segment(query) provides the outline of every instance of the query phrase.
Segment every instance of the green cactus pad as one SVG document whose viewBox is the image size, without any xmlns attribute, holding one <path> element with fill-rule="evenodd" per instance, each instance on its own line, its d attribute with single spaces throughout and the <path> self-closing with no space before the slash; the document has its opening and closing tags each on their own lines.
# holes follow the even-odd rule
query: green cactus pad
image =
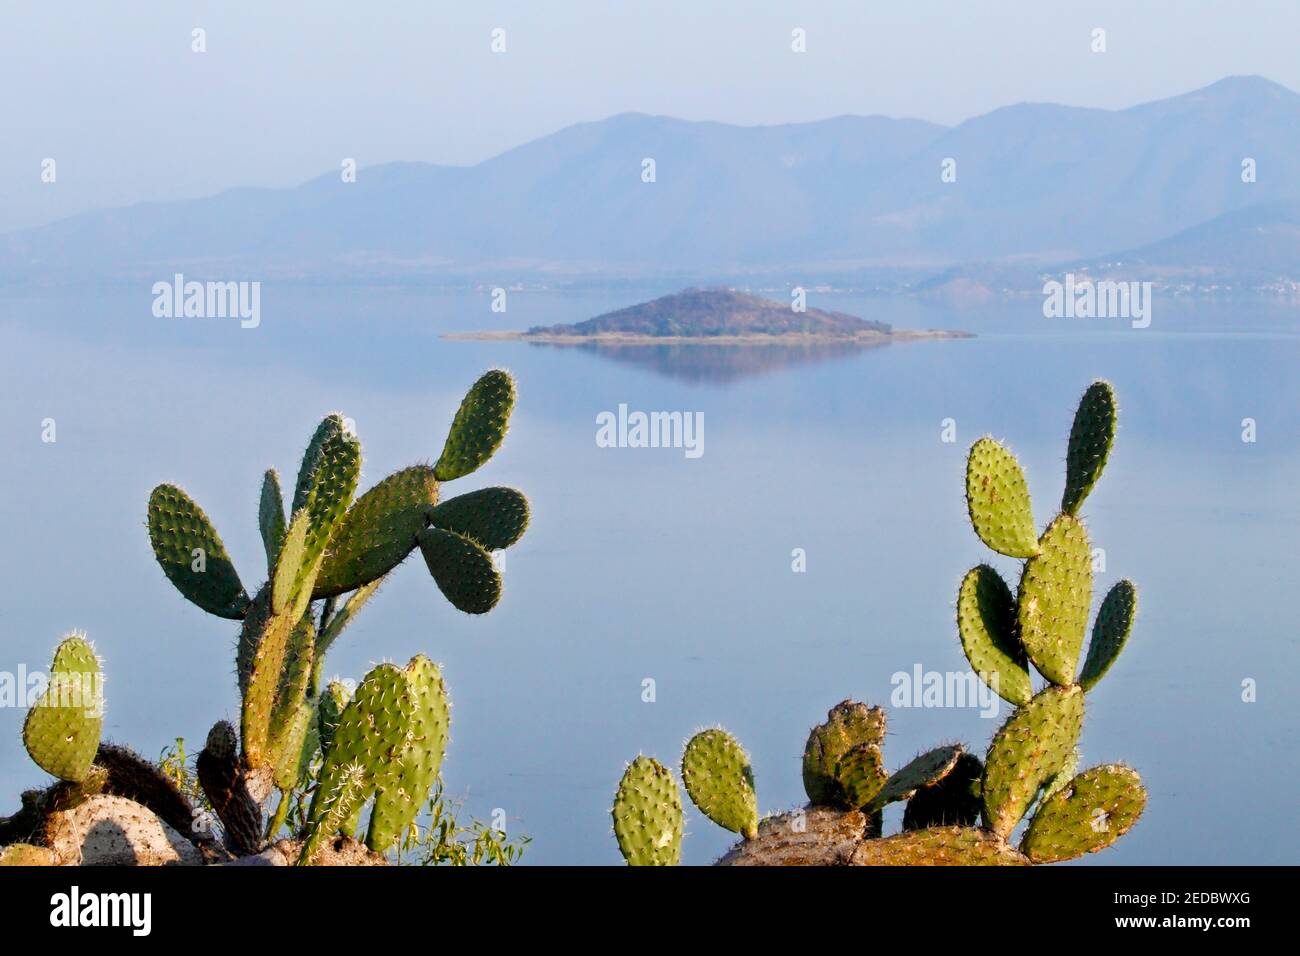
<svg viewBox="0 0 1300 956">
<path fill-rule="evenodd" d="M 279 553 L 287 528 L 282 493 L 277 472 L 273 467 L 265 472 L 260 495 L 258 517 L 259 529 L 267 559 L 268 574 L 274 574 Z"/>
<path fill-rule="evenodd" d="M 429 466 L 413 466 L 388 476 L 360 497 L 343 518 L 315 583 L 313 597 L 319 599 L 352 591 L 385 575 L 403 561 L 416 546 L 418 533 L 426 527 L 430 514 L 438 500 L 439 484 Z"/>
<path fill-rule="evenodd" d="M 908 801 L 904 812 L 902 829 L 908 831 L 937 826 L 973 826 L 979 823 L 982 811 L 981 786 L 984 765 L 976 755 L 962 753 L 949 773 L 935 783 L 919 788 Z"/>
<path fill-rule="evenodd" d="M 449 735 L 450 708 L 444 683 L 437 665 L 422 655 L 417 655 L 407 666 L 405 673 L 411 685 L 414 704 L 411 732 L 405 749 L 379 787 L 370 819 L 367 846 L 377 852 L 382 852 L 398 842 L 414 821 L 425 803 L 439 772 Z"/>
<path fill-rule="evenodd" d="M 491 610 L 500 599 L 502 587 L 501 577 L 488 552 L 471 539 L 453 532 L 431 527 L 420 533 L 418 540 L 426 564 L 438 587 L 453 606 L 466 613 L 481 614 Z"/>
<path fill-rule="evenodd" d="M 612 810 L 614 830 L 621 853 L 630 866 L 670 866 L 679 864 L 683 826 L 683 814 L 679 788 L 670 770 L 654 759 L 641 755 L 630 764 L 621 779 Z"/>
<path fill-rule="evenodd" d="M 725 829 L 742 834 L 747 839 L 757 835 L 758 811 L 752 769 L 745 751 L 730 734 L 718 727 L 698 732 L 686 745 L 682 760 L 681 777 L 689 796 L 698 809 L 713 822 Z"/>
<path fill-rule="evenodd" d="M 503 441 L 515 400 L 515 387 L 511 376 L 503 370 L 493 370 L 484 374 L 465 395 L 453 421 L 443 451 L 435 467 L 436 477 L 441 481 L 452 480 L 472 473 L 491 457 Z"/>
<path fill-rule="evenodd" d="M 952 771 L 963 751 L 961 745 L 946 745 L 921 754 L 890 776 L 884 785 L 867 806 L 867 812 L 874 812 L 893 802 L 906 800 L 914 794 L 919 788 L 932 785 L 940 781 Z"/>
<path fill-rule="evenodd" d="M 273 782 L 282 792 L 296 789 L 305 777 L 304 752 L 310 734 L 314 729 L 315 708 L 308 701 L 302 700 L 286 719 L 286 729 L 276 738 L 279 744 L 273 744 L 273 753 L 276 753 L 273 771 Z M 310 761 L 310 754 L 305 759 Z"/>
<path fill-rule="evenodd" d="M 1117 418 L 1117 407 L 1113 390 L 1109 383 L 1100 380 L 1091 384 L 1082 397 L 1076 412 L 1068 441 L 1066 483 L 1061 506 L 1063 512 L 1075 515 L 1103 472 L 1115 437 Z"/>
<path fill-rule="evenodd" d="M 312 518 L 306 537 L 303 560 L 295 585 L 295 593 L 300 591 L 309 596 L 314 592 L 314 584 L 326 552 L 342 519 L 349 508 L 359 480 L 361 467 L 361 446 L 356 439 L 342 431 L 326 440 L 321 449 L 313 483 L 306 507 Z"/>
<path fill-rule="evenodd" d="M 1009 835 L 1023 816 L 1041 787 L 1062 769 L 1076 746 L 1084 717 L 1084 692 L 1077 686 L 1063 687 L 1049 686 L 1013 714 L 993 738 L 986 759 L 982 784 L 983 820 L 986 827 L 1003 838 Z"/>
<path fill-rule="evenodd" d="M 103 708 L 103 691 L 99 660 L 90 644 L 81 636 L 75 633 L 65 637 L 56 650 L 46 690 L 28 712 L 23 727 L 23 742 L 33 761 L 45 771 L 63 780 L 80 783 L 89 777 L 100 740 Z"/>
<path fill-rule="evenodd" d="M 874 743 L 856 745 L 848 750 L 839 760 L 836 773 L 836 780 L 843 795 L 843 804 L 848 808 L 857 810 L 867 806 L 883 788 L 888 779 L 880 746 Z"/>
<path fill-rule="evenodd" d="M 315 486 L 323 455 L 323 450 L 327 443 L 338 438 L 345 430 L 342 416 L 335 413 L 324 418 L 314 432 L 304 453 L 295 485 L 294 495 L 290 512 L 296 513 L 307 505 L 310 494 Z"/>
<path fill-rule="evenodd" d="M 968 512 L 975 531 L 982 541 L 993 550 L 1010 557 L 1027 558 L 1039 553 L 1029 493 L 1021 467 L 1013 455 L 993 439 L 986 437 L 976 441 L 969 452 L 966 475 L 966 489 Z"/>
<path fill-rule="evenodd" d="M 167 577 L 186 598 L 208 613 L 232 620 L 241 620 L 250 601 L 219 536 L 202 509 L 182 489 L 170 484 L 160 484 L 151 493 L 147 509 L 148 529 L 155 557 Z M 194 564 L 201 559 L 203 571 L 195 570 Z"/>
<path fill-rule="evenodd" d="M 882 745 L 885 733 L 886 719 L 883 709 L 845 699 L 828 712 L 827 721 L 811 730 L 805 746 L 802 765 L 802 776 L 806 793 L 813 805 L 828 806 L 847 805 L 846 796 L 836 777 L 840 760 L 851 748 L 864 744 Z"/>
<path fill-rule="evenodd" d="M 255 768 L 273 765 L 279 753 L 271 736 L 273 719 L 289 648 L 297 625 L 290 613 L 269 615 L 259 635 L 247 635 L 247 642 L 253 649 L 247 660 L 247 676 L 241 711 L 241 736 L 248 765 Z M 246 634 L 240 633 L 240 651 L 242 655 L 246 640 Z"/>
<path fill-rule="evenodd" d="M 1071 859 L 1108 847 L 1132 827 L 1146 806 L 1146 792 L 1136 771 L 1122 765 L 1106 765 L 1092 768 L 1078 775 L 1053 796 L 1043 801 L 1027 829 L 1020 848 L 1035 863 L 1048 863 Z"/>
<path fill-rule="evenodd" d="M 306 699 L 315 659 L 315 629 L 310 615 L 304 615 L 292 632 L 285 650 L 280 679 L 277 685 L 268 734 L 269 760 L 278 771 L 277 785 L 290 790 L 297 782 L 281 783 L 290 773 L 295 775 L 310 712 Z"/>
<path fill-rule="evenodd" d="M 975 673 L 1004 699 L 1018 706 L 1027 702 L 1032 695 L 1032 686 L 1027 666 L 1028 658 L 1020 640 L 1015 598 L 998 572 L 988 565 L 978 565 L 962 579 L 957 602 L 958 627 L 963 649 Z"/>
<path fill-rule="evenodd" d="M 295 597 L 294 589 L 305 561 L 307 537 L 311 524 L 311 513 L 305 508 L 294 513 L 277 556 L 277 564 L 272 575 L 270 596 L 271 610 L 278 614 L 286 610 Z"/>
<path fill-rule="evenodd" d="M 1065 687 L 1074 682 L 1081 648 L 1088 621 L 1092 584 L 1092 559 L 1086 530 L 1079 520 L 1063 513 L 1054 519 L 1042 536 L 1040 554 L 1025 563 L 1019 591 L 1018 618 L 1021 640 L 1036 669 L 1052 683 Z"/>
<path fill-rule="evenodd" d="M 59 864 L 54 851 L 47 847 L 21 843 L 14 843 L 0 849 L 0 866 L 28 867 L 41 866 L 54 866 Z"/>
<path fill-rule="evenodd" d="M 1137 597 L 1135 586 L 1129 580 L 1122 580 L 1112 587 L 1103 601 L 1095 621 L 1088 652 L 1078 681 L 1085 690 L 1090 690 L 1106 673 L 1121 653 L 1131 632 L 1136 611 Z"/>
<path fill-rule="evenodd" d="M 900 834 L 886 838 L 864 841 L 854 851 L 849 862 L 859 866 L 994 866 L 1028 864 L 1029 860 L 1001 839 L 985 830 L 969 827 L 933 827 Z"/>
<path fill-rule="evenodd" d="M 351 819 L 404 752 L 411 732 L 414 704 L 411 685 L 403 671 L 390 664 L 380 664 L 369 672 L 352 699 L 344 709 L 322 766 L 307 818 L 307 835 L 299 862 L 310 863 L 324 840 L 329 838 Z"/>
<path fill-rule="evenodd" d="M 323 754 L 327 754 L 329 750 L 342 713 L 351 698 L 351 694 L 345 685 L 337 681 L 331 681 L 320 695 L 318 703 L 318 731 L 320 746 Z"/>
<path fill-rule="evenodd" d="M 272 615 L 271 600 L 272 585 L 269 581 L 255 596 L 243 621 L 236 645 L 236 673 L 241 697 L 247 693 L 248 683 L 251 676 L 253 660 Z"/>
<path fill-rule="evenodd" d="M 492 487 L 468 493 L 445 501 L 433 510 L 430 519 L 431 525 L 467 536 L 490 551 L 504 549 L 516 543 L 525 532 L 529 519 L 529 506 L 526 497 L 514 488 Z"/>
</svg>

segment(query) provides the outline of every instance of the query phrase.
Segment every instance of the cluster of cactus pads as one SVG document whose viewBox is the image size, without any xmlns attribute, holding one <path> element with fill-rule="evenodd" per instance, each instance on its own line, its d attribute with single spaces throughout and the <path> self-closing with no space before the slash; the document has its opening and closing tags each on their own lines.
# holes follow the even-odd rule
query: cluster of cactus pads
<svg viewBox="0 0 1300 956">
<path fill-rule="evenodd" d="M 704 730 L 687 743 L 680 774 L 692 801 L 707 818 L 744 838 L 720 862 L 727 864 L 1002 865 L 1058 862 L 1106 848 L 1131 828 L 1145 807 L 1146 793 L 1135 770 L 1115 763 L 1077 772 L 1085 696 L 1114 664 L 1132 629 L 1137 594 L 1131 581 L 1119 581 L 1104 598 L 1094 621 L 1087 657 L 1079 662 L 1091 607 L 1093 556 L 1079 509 L 1102 473 L 1114 441 L 1117 409 L 1111 385 L 1098 381 L 1087 389 L 1077 409 L 1068 444 L 1066 484 L 1059 514 L 1037 536 L 1025 477 L 1015 457 L 991 437 L 978 440 L 969 453 L 966 477 L 968 511 L 976 534 L 994 552 L 1024 561 L 1016 594 L 993 567 L 981 563 L 962 579 L 957 602 L 958 635 L 973 671 L 1016 710 L 994 736 L 983 760 L 956 744 L 937 747 L 888 773 L 883 753 L 885 711 L 846 699 L 807 738 L 802 769 L 808 807 L 759 820 L 752 771 L 743 748 L 723 729 Z M 639 756 L 627 767 L 613 804 L 614 831 L 622 854 L 631 865 L 672 865 L 679 862 L 683 824 L 681 797 L 672 771 L 651 757 Z M 884 806 L 906 802 L 900 833 L 882 836 Z M 1032 809 L 1032 816 L 1016 844 L 1012 835 Z M 1035 692 L 1030 663 L 1046 683 Z"/>
<path fill-rule="evenodd" d="M 404 668 L 386 663 L 374 667 L 352 694 L 338 681 L 322 687 L 326 652 L 391 572 L 418 547 L 436 584 L 453 606 L 472 615 L 488 612 L 500 599 L 502 581 L 492 553 L 516 543 L 527 527 L 530 509 L 523 493 L 496 486 L 440 501 L 441 483 L 473 473 L 495 453 L 505 435 L 515 398 L 514 382 L 506 372 L 494 369 L 474 383 L 458 409 L 439 460 L 397 471 L 354 500 L 362 467 L 360 443 L 337 413 L 323 420 L 308 443 L 287 510 L 276 470 L 265 472 L 257 517 L 267 561 L 267 581 L 250 598 L 218 534 L 201 508 L 175 484 L 158 485 L 148 500 L 148 532 L 158 564 L 182 595 L 208 613 L 240 623 L 235 666 L 241 700 L 239 728 L 223 720 L 213 726 L 195 765 L 199 784 L 221 823 L 227 852 L 236 856 L 255 855 L 280 833 L 297 795 L 311 793 L 297 862 L 312 863 L 334 836 L 355 834 L 366 806 L 371 808 L 364 844 L 375 854 L 391 849 L 410 828 L 435 783 L 449 735 L 449 704 L 438 666 L 419 654 Z M 42 854 L 40 821 L 57 805 L 101 791 L 132 797 L 111 781 L 113 768 L 101 766 L 111 745 L 100 745 L 100 718 L 89 709 L 37 705 L 29 715 L 23 736 L 33 760 L 63 782 L 25 803 L 21 815 L 0 822 L 0 839 L 19 831 L 38 840 L 22 861 Z M 84 639 L 74 635 L 59 645 L 52 674 L 99 674 L 99 662 Z M 194 830 L 188 805 L 184 817 L 161 818 L 215 856 L 212 837 Z M 281 793 L 277 810 L 268 823 L 263 808 L 274 789 Z M 169 801 L 185 800 L 157 769 Z"/>
</svg>

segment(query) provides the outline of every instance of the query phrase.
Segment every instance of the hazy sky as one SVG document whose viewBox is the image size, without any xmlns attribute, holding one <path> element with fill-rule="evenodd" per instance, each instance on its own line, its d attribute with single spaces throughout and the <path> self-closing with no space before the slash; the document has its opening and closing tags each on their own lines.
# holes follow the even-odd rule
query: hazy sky
<svg viewBox="0 0 1300 956">
<path fill-rule="evenodd" d="M 44 222 L 87 208 L 203 195 L 236 185 L 288 186 L 337 167 L 343 157 L 355 157 L 362 166 L 398 159 L 468 164 L 564 126 L 630 110 L 747 124 L 805 121 L 845 113 L 914 116 L 949 124 L 1022 99 L 1116 108 L 1187 91 L 1231 74 L 1255 73 L 1300 90 L 1300 3 L 1295 0 L 1120 0 L 1116 2 L 925 0 L 820 0 L 798 3 L 686 0 L 549 2 L 339 2 L 81 2 L 0 0 L 0 230 Z M 49 156 L 57 161 L 57 183 L 41 183 L 41 162 Z M 1107 53 L 1090 52 L 1091 30 L 1106 29 Z M 791 30 L 806 30 L 807 53 L 791 52 Z M 206 29 L 206 53 L 191 52 L 193 28 Z M 491 31 L 505 29 L 506 53 L 491 52 Z"/>
</svg>

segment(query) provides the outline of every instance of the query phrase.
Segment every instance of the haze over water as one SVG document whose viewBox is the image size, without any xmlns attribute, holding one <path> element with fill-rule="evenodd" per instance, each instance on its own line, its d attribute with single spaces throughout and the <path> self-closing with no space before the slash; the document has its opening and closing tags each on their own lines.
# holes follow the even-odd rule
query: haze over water
<svg viewBox="0 0 1300 956">
<path fill-rule="evenodd" d="M 104 735 L 153 756 L 180 735 L 194 753 L 214 720 L 236 716 L 232 623 L 207 616 L 179 597 L 153 561 L 143 523 L 148 492 L 161 480 L 185 486 L 217 525 L 250 591 L 265 578 L 255 518 L 261 473 L 272 464 L 291 477 L 313 425 L 334 409 L 355 419 L 366 456 L 363 488 L 399 467 L 436 458 L 460 395 L 485 368 L 504 365 L 518 377 L 520 401 L 504 448 L 481 472 L 445 487 L 447 496 L 498 483 L 522 488 L 533 502 L 533 526 L 508 556 L 502 605 L 481 619 L 458 614 L 440 595 L 418 558 L 401 567 L 330 654 L 325 673 L 360 678 L 373 662 L 425 653 L 442 662 L 455 709 L 444 780 L 480 819 L 504 808 L 512 835 L 532 835 L 526 863 L 619 863 L 607 810 L 625 762 L 642 751 L 674 764 L 692 730 L 721 722 L 749 749 L 764 813 L 802 803 L 799 758 L 808 728 L 845 696 L 888 706 L 890 767 L 939 742 L 960 738 L 981 755 L 1006 713 L 984 720 L 977 709 L 900 709 L 888 705 L 894 672 L 964 670 L 952 606 L 962 572 L 988 560 L 1014 582 L 1017 563 L 990 554 L 970 530 L 963 501 L 964 453 L 984 433 L 1005 441 L 1024 463 L 1040 527 L 1053 515 L 1062 490 L 1065 441 L 1077 396 L 1098 376 L 1114 382 L 1122 408 L 1116 450 L 1084 512 L 1094 545 L 1107 551 L 1092 605 L 1122 576 L 1138 583 L 1140 616 L 1126 654 L 1089 697 L 1082 765 L 1122 761 L 1140 770 L 1151 797 L 1139 826 L 1097 863 L 1285 863 L 1296 858 L 1296 763 L 1287 756 L 1300 713 L 1294 604 L 1300 473 L 1300 330 L 1293 307 L 1254 301 L 1205 306 L 1158 299 L 1152 328 L 1132 331 L 1123 320 L 1044 320 L 1037 299 L 969 310 L 849 296 L 813 295 L 809 304 L 915 327 L 971 329 L 978 339 L 910 343 L 782 363 L 718 349 L 716 359 L 666 352 L 625 362 L 588 350 L 439 340 L 442 332 L 575 321 L 670 290 L 512 295 L 506 315 L 492 314 L 484 296 L 373 288 L 266 286 L 259 329 L 241 330 L 235 320 L 153 319 L 147 287 L 0 297 L 0 432 L 9 451 L 0 478 L 3 671 L 44 668 L 60 635 L 84 627 L 105 659 L 108 703 Z M 679 449 L 598 449 L 594 439 L 598 413 L 631 408 L 704 413 L 705 453 L 692 461 Z M 20 745 L 21 708 L 0 708 L 0 775 L 13 811 L 18 790 L 44 781 Z M 728 836 L 689 809 L 684 862 L 707 863 L 729 844 Z M 42 419 L 57 420 L 57 443 L 40 442 Z M 806 549 L 807 573 L 791 573 L 793 548 Z M 1258 702 L 1241 702 L 1246 678 L 1258 681 Z M 943 419 L 955 418 L 957 442 L 941 442 Z M 1257 421 L 1257 442 L 1240 440 L 1245 417 Z M 643 679 L 655 680 L 657 702 L 642 702 Z"/>
</svg>

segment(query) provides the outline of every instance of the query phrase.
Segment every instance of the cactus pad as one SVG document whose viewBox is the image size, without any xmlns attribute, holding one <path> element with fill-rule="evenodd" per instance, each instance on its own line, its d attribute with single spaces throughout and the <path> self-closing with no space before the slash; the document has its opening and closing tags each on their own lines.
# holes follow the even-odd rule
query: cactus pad
<svg viewBox="0 0 1300 956">
<path fill-rule="evenodd" d="M 1115 437 L 1117 418 L 1117 407 L 1112 387 L 1107 382 L 1099 380 L 1091 384 L 1082 397 L 1076 412 L 1068 442 L 1066 483 L 1061 506 L 1063 512 L 1075 515 L 1103 472 Z"/>
<path fill-rule="evenodd" d="M 1027 667 L 1028 659 L 1020 640 L 1015 598 L 998 572 L 988 565 L 979 565 L 966 574 L 960 586 L 957 604 L 958 627 L 963 649 L 975 673 L 1004 699 L 1019 706 L 1025 704 L 1032 695 L 1032 687 Z"/>
<path fill-rule="evenodd" d="M 403 671 L 390 664 L 380 664 L 369 672 L 350 703 L 344 708 L 320 773 L 307 818 L 307 835 L 299 863 L 310 863 L 321 844 L 351 819 L 404 752 L 410 735 L 414 704 L 410 683 Z"/>
<path fill-rule="evenodd" d="M 962 753 L 949 773 L 935 783 L 919 788 L 908 801 L 904 812 L 902 830 L 909 831 L 938 826 L 973 826 L 979 823 L 982 811 L 981 788 L 983 764 L 974 754 Z"/>
<path fill-rule="evenodd" d="M 888 779 L 882 751 L 878 744 L 871 743 L 856 745 L 847 751 L 839 760 L 836 773 L 836 780 L 843 795 L 843 802 L 846 807 L 857 810 L 867 806 L 883 788 Z"/>
<path fill-rule="evenodd" d="M 805 790 L 813 805 L 831 806 L 845 804 L 846 796 L 836 777 L 841 758 L 852 748 L 864 744 L 882 745 L 885 733 L 886 719 L 883 709 L 845 699 L 830 710 L 826 722 L 813 728 L 808 737 L 803 757 L 802 774 Z"/>
<path fill-rule="evenodd" d="M 295 593 L 303 591 L 310 596 L 326 551 L 341 520 L 347 511 L 359 480 L 361 465 L 361 450 L 359 442 L 345 432 L 340 431 L 326 440 L 321 448 L 311 490 L 305 507 L 311 518 L 304 546 L 304 554 L 295 585 Z"/>
<path fill-rule="evenodd" d="M 452 480 L 472 473 L 491 457 L 503 441 L 515 400 L 514 380 L 504 370 L 493 370 L 484 374 L 467 392 L 455 416 L 443 450 L 435 468 L 435 475 L 441 481 Z"/>
<path fill-rule="evenodd" d="M 314 586 L 313 598 L 334 596 L 356 589 L 383 576 L 403 561 L 417 545 L 417 536 L 427 525 L 429 515 L 438 500 L 439 485 L 429 466 L 413 466 L 388 476 L 360 497 L 343 518 Z"/>
<path fill-rule="evenodd" d="M 287 528 L 282 493 L 277 472 L 273 467 L 265 472 L 260 494 L 258 517 L 259 530 L 266 554 L 268 573 L 274 573 L 279 553 Z"/>
<path fill-rule="evenodd" d="M 654 759 L 641 755 L 630 764 L 621 779 L 612 810 L 614 830 L 621 853 L 630 866 L 670 866 L 679 864 L 683 826 L 683 815 L 679 788 L 670 770 Z"/>
<path fill-rule="evenodd" d="M 315 430 L 304 453 L 295 485 L 294 494 L 290 511 L 295 513 L 307 506 L 310 494 L 315 486 L 325 445 L 344 433 L 344 423 L 340 414 L 334 413 L 322 420 Z"/>
<path fill-rule="evenodd" d="M 286 610 L 294 598 L 294 589 L 305 560 L 307 536 L 311 525 L 311 515 L 305 507 L 294 513 L 277 556 L 277 564 L 272 574 L 270 594 L 271 610 L 278 614 Z"/>
<path fill-rule="evenodd" d="M 850 862 L 859 866 L 982 866 L 1025 865 L 1030 861 L 1001 839 L 985 830 L 969 827 L 932 827 L 861 843 L 853 853 Z"/>
<path fill-rule="evenodd" d="M 1021 580 L 1018 611 L 1021 638 L 1030 659 L 1041 674 L 1054 684 L 1065 686 L 1074 682 L 1081 648 L 1088 621 L 1092 586 L 1092 559 L 1086 531 L 1079 520 L 1063 513 L 1054 519 L 1042 536 L 1040 554 L 1026 562 Z"/>
<path fill-rule="evenodd" d="M 1038 547 L 1029 493 L 1021 467 L 1013 455 L 992 438 L 984 437 L 973 444 L 968 457 L 966 477 L 966 493 L 969 516 L 976 533 L 988 547 L 1009 557 L 1026 558 L 1037 554 Z"/>
<path fill-rule="evenodd" d="M 262 821 L 260 807 L 250 794 L 238 763 L 238 739 L 234 727 L 226 721 L 219 721 L 209 730 L 204 749 L 197 756 L 195 767 L 198 780 L 223 826 L 227 846 L 235 853 L 244 855 L 256 852 L 260 845 L 262 834 Z"/>
<path fill-rule="evenodd" d="M 444 596 L 459 610 L 473 614 L 485 613 L 493 608 L 500 599 L 502 584 L 500 575 L 488 552 L 477 543 L 462 535 L 438 528 L 430 527 L 421 532 L 418 539 L 427 567 Z"/>
<path fill-rule="evenodd" d="M 56 650 L 46 690 L 29 711 L 23 726 L 23 742 L 30 756 L 43 770 L 63 780 L 78 783 L 88 778 L 99 745 L 103 710 L 103 692 L 99 661 L 91 645 L 80 635 L 73 633 L 64 638 Z"/>
<path fill-rule="evenodd" d="M 879 810 L 890 803 L 908 799 L 920 788 L 938 783 L 952 770 L 964 749 L 959 745 L 946 745 L 919 755 L 899 770 L 892 774 L 867 807 L 868 812 Z"/>
<path fill-rule="evenodd" d="M 1124 580 L 1114 585 L 1104 598 L 1095 621 L 1087 656 L 1079 677 L 1079 684 L 1088 691 L 1104 676 L 1121 652 L 1131 632 L 1136 610 L 1137 594 L 1132 581 Z"/>
<path fill-rule="evenodd" d="M 219 536 L 204 512 L 182 489 L 170 484 L 161 484 L 152 491 L 147 508 L 148 529 L 155 557 L 165 574 L 183 596 L 207 612 L 228 619 L 242 619 L 250 601 Z M 201 570 L 195 570 L 195 562 L 200 562 Z"/>
<path fill-rule="evenodd" d="M 327 754 L 329 750 L 342 713 L 352 696 L 345 685 L 337 681 L 331 681 L 320 695 L 318 702 L 318 734 L 322 753 Z"/>
<path fill-rule="evenodd" d="M 449 735 L 450 708 L 444 683 L 438 667 L 424 655 L 418 655 L 410 661 L 404 672 L 411 686 L 414 708 L 410 733 L 406 747 L 382 782 L 376 795 L 366 842 L 371 850 L 382 852 L 397 842 L 413 823 L 428 797 L 439 772 Z"/>
<path fill-rule="evenodd" d="M 1092 768 L 1076 776 L 1057 793 L 1043 801 L 1031 822 L 1021 843 L 1021 850 L 1035 863 L 1048 863 L 1075 858 L 1107 847 L 1130 829 L 1145 808 L 1146 794 L 1136 771 L 1121 765 L 1107 765 Z"/>
<path fill-rule="evenodd" d="M 276 784 L 283 789 L 291 789 L 296 783 L 296 773 L 310 711 L 306 699 L 315 659 L 315 629 L 310 615 L 304 615 L 292 632 L 285 650 L 280 679 L 276 689 L 269 728 L 268 741 L 271 762 L 276 768 Z"/>
<path fill-rule="evenodd" d="M 683 752 L 681 777 L 688 794 L 698 809 L 717 825 L 751 839 L 757 834 L 758 812 L 752 769 L 748 758 L 740 744 L 725 730 L 717 728 L 702 731 L 691 738 Z"/>
<path fill-rule="evenodd" d="M 526 497 L 514 488 L 492 487 L 468 493 L 445 501 L 432 511 L 430 521 L 432 525 L 467 536 L 490 551 L 504 549 L 516 543 L 525 532 L 529 519 L 529 506 Z"/>
<path fill-rule="evenodd" d="M 0 849 L 0 867 L 7 866 L 25 867 L 58 865 L 58 860 L 54 851 L 47 847 L 21 843 L 14 843 Z"/>
<path fill-rule="evenodd" d="M 1011 716 L 993 738 L 986 758 L 982 784 L 983 818 L 986 827 L 1004 839 L 1015 828 L 1042 786 L 1052 779 L 1068 761 L 1077 743 L 1084 716 L 1084 693 L 1078 686 L 1065 687 L 1049 686 Z"/>
</svg>

